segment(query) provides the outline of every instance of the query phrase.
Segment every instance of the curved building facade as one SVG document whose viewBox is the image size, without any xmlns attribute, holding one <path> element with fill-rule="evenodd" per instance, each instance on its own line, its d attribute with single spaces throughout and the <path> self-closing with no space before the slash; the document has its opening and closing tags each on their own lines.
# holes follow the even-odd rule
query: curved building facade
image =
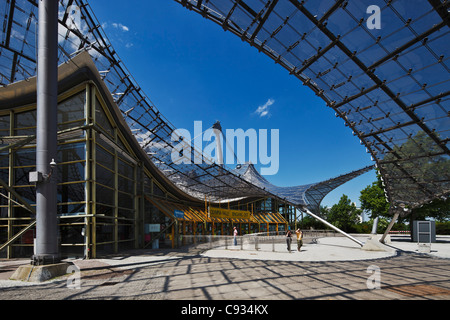
<svg viewBox="0 0 450 320">
<path fill-rule="evenodd" d="M 58 67 L 58 145 L 57 170 L 53 173 L 58 183 L 57 211 L 61 252 L 62 257 L 77 257 L 94 258 L 100 255 L 130 249 L 147 247 L 157 241 L 159 247 L 177 247 L 183 244 L 182 239 L 184 235 L 231 235 L 233 227 L 237 226 L 242 234 L 263 231 L 284 231 L 288 222 L 279 212 L 253 212 L 252 204 L 229 201 L 224 205 L 209 202 L 208 206 L 217 206 L 219 211 L 225 211 L 231 208 L 248 214 L 239 218 L 234 218 L 211 215 L 203 202 L 183 191 L 163 174 L 140 145 L 128 126 L 89 54 L 84 52 Z M 0 219 L 0 230 L 1 256 L 10 258 L 32 256 L 36 229 L 36 185 L 30 181 L 29 175 L 36 168 L 36 77 L 8 85 L 0 90 L 0 182 L 1 186 Z"/>
</svg>

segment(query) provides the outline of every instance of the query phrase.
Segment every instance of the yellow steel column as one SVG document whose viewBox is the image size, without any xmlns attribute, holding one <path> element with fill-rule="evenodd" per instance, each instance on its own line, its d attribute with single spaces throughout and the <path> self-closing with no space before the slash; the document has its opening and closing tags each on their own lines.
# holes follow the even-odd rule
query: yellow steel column
<svg viewBox="0 0 450 320">
<path fill-rule="evenodd" d="M 14 236 L 13 230 L 14 220 L 14 204 L 11 200 L 13 195 L 8 191 L 8 216 L 8 220 L 7 235 L 7 240 Z M 9 172 L 8 183 L 10 187 L 14 185 L 14 156 L 13 149 L 9 148 L 8 152 L 9 164 Z M 10 114 L 10 136 L 14 136 L 14 118 L 15 114 L 11 109 Z M 7 259 L 11 259 L 13 254 L 11 246 L 7 246 Z"/>
<path fill-rule="evenodd" d="M 90 160 L 92 155 L 92 147 L 91 143 L 92 129 L 90 128 L 85 131 L 85 142 L 86 146 L 85 159 L 85 178 L 86 182 L 85 187 L 86 214 L 85 221 L 85 239 L 84 248 L 85 258 L 88 259 L 90 258 L 91 239 L 92 201 L 92 164 Z M 89 116 L 92 103 L 91 96 L 91 89 L 90 85 L 86 85 L 86 108 L 85 113 L 87 116 L 86 123 L 90 124 Z"/>
<path fill-rule="evenodd" d="M 89 129 L 90 134 L 89 141 L 90 139 L 91 151 L 90 158 L 87 165 L 91 166 L 91 175 L 89 183 L 91 187 L 91 200 L 90 204 L 91 208 L 91 241 L 90 245 L 91 249 L 91 258 L 96 258 L 97 247 L 97 241 L 96 232 L 97 228 L 96 213 L 96 186 L 95 182 L 96 176 L 96 137 L 94 129 Z M 96 107 L 95 90 L 91 90 L 90 98 L 90 102 L 88 105 L 89 124 L 96 124 L 96 113 L 95 111 Z"/>
</svg>

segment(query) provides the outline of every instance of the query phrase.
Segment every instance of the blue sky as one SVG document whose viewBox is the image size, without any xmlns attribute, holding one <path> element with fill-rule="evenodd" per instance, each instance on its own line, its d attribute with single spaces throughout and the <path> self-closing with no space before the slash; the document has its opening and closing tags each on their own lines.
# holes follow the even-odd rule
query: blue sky
<svg viewBox="0 0 450 320">
<path fill-rule="evenodd" d="M 280 139 L 279 172 L 275 175 L 265 177 L 274 184 L 281 186 L 299 185 L 322 181 L 372 164 L 370 156 L 342 120 L 335 117 L 334 111 L 289 73 L 266 56 L 212 22 L 184 8 L 174 1 L 145 1 L 91 0 L 90 5 L 116 51 L 139 85 L 164 116 L 177 128 L 194 130 L 194 121 L 203 121 L 204 130 L 219 119 L 224 129 L 279 129 Z M 373 171 L 357 178 L 336 189 L 324 199 L 323 204 L 330 206 L 337 202 L 343 193 L 359 205 L 359 191 L 376 180 Z"/>
</svg>

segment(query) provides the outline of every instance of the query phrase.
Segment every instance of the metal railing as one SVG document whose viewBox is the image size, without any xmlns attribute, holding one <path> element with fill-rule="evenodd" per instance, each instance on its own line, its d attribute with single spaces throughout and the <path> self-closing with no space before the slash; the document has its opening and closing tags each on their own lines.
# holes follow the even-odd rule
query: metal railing
<svg viewBox="0 0 450 320">
<path fill-rule="evenodd" d="M 278 232 L 263 232 L 234 237 L 235 236 L 209 235 L 184 235 L 179 237 L 179 242 L 181 246 L 194 246 L 197 248 L 207 250 L 213 249 L 236 250 L 261 251 L 284 252 L 287 250 L 287 245 L 285 232 Z M 342 236 L 334 230 L 307 230 L 303 232 L 303 243 L 315 243 L 318 238 Z M 293 232 L 291 250 L 294 250 L 296 246 L 296 236 Z"/>
</svg>

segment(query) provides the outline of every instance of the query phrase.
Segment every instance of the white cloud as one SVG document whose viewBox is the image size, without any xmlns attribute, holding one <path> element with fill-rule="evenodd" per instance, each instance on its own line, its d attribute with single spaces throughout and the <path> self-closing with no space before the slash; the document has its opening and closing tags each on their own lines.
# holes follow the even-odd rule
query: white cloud
<svg viewBox="0 0 450 320">
<path fill-rule="evenodd" d="M 268 99 L 268 100 L 265 104 L 258 107 L 254 113 L 255 113 L 261 118 L 266 116 L 269 117 L 270 115 L 270 105 L 271 107 L 274 103 L 276 101 L 272 99 Z"/>
<path fill-rule="evenodd" d="M 113 27 L 121 30 L 125 32 L 128 32 L 129 30 L 130 29 L 126 26 L 120 23 L 112 23 L 112 25 Z"/>
<path fill-rule="evenodd" d="M 119 32 L 109 32 L 109 38 L 112 39 L 112 42 L 118 43 L 125 46 L 125 48 L 129 49 L 135 45 L 131 42 L 126 42 L 125 44 L 124 38 L 121 37 L 121 33 L 120 32 L 129 32 L 130 31 L 129 27 L 126 26 L 120 23 L 111 23 L 103 22 L 101 26 L 104 30 L 107 28 L 111 29 L 111 27 L 119 31 Z"/>
</svg>

